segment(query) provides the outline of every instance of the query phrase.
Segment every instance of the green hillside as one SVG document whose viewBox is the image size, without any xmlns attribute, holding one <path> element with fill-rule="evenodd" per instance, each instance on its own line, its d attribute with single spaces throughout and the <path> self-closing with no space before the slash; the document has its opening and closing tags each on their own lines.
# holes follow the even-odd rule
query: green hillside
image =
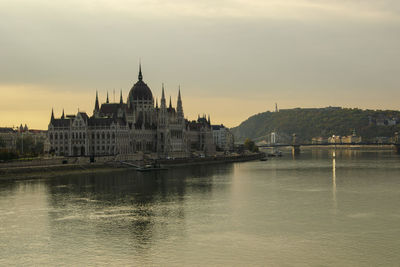
<svg viewBox="0 0 400 267">
<path fill-rule="evenodd" d="M 388 110 L 370 110 L 352 109 L 336 107 L 328 107 L 326 108 L 300 108 L 280 110 L 279 112 L 269 112 L 269 111 L 252 116 L 238 126 L 231 129 L 237 141 L 244 141 L 245 138 L 250 138 L 258 141 L 263 139 L 273 131 L 278 132 L 280 136 L 286 137 L 287 140 L 293 133 L 297 134 L 299 140 L 303 142 L 310 142 L 313 137 L 328 137 L 334 135 L 350 135 L 354 128 L 357 134 L 362 136 L 363 141 L 373 141 L 377 137 L 392 137 L 396 131 L 400 131 L 400 111 Z"/>
</svg>

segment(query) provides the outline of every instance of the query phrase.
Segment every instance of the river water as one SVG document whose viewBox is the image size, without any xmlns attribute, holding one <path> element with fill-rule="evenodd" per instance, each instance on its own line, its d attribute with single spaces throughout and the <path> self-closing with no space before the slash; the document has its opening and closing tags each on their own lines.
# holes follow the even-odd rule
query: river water
<svg viewBox="0 0 400 267">
<path fill-rule="evenodd" d="M 300 156 L 293 157 L 289 152 L 281 158 L 274 158 L 265 162 L 257 161 L 242 163 L 177 168 L 157 173 L 137 173 L 133 171 L 61 176 L 54 178 L 17 181 L 0 181 L 0 266 L 16 265 L 131 266 L 190 266 L 194 265 L 247 266 L 400 266 L 400 156 L 391 151 L 363 150 L 337 150 L 334 159 L 331 150 L 304 150 Z"/>
</svg>

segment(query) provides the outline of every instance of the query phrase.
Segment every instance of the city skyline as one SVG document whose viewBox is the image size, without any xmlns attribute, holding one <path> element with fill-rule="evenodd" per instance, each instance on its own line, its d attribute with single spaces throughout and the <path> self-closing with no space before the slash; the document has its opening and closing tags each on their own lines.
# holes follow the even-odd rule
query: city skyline
<svg viewBox="0 0 400 267">
<path fill-rule="evenodd" d="M 395 1 L 327 1 L 317 0 L 285 1 L 201 1 L 83 1 L 55 2 L 22 0 L 0 2 L 0 13 L 4 22 L 0 29 L 2 40 L 0 75 L 0 124 L 5 127 L 27 123 L 30 128 L 46 129 L 52 107 L 58 117 L 64 109 L 69 115 L 81 111 L 92 112 L 93 99 L 97 89 L 101 103 L 105 102 L 107 91 L 112 102 L 115 89 L 115 100 L 119 101 L 119 93 L 122 88 L 124 101 L 136 78 L 140 57 L 142 62 L 144 77 L 157 98 L 161 97 L 161 83 L 165 84 L 166 93 L 175 103 L 179 84 L 183 90 L 185 117 L 196 120 L 199 110 L 207 110 L 213 123 L 234 127 L 254 114 L 274 109 L 277 101 L 279 108 L 336 106 L 375 109 L 399 109 L 396 100 L 400 96 L 399 83 L 400 36 L 396 33 L 400 22 L 400 5 Z"/>
</svg>

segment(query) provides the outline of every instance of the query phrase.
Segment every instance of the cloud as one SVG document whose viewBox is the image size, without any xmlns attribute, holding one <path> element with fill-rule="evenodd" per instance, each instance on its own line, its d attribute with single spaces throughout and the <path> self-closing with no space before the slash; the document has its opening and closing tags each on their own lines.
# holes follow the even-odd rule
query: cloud
<svg viewBox="0 0 400 267">
<path fill-rule="evenodd" d="M 210 112 L 212 118 L 230 125 L 257 111 L 263 111 L 277 102 L 283 106 L 338 105 L 373 107 L 380 105 L 392 107 L 397 105 L 399 79 L 400 37 L 397 33 L 399 26 L 400 2 L 391 0 L 208 0 L 108 0 L 2 0 L 0 4 L 0 60 L 1 120 L 22 121 L 36 110 L 41 112 L 45 127 L 52 104 L 60 112 L 63 106 L 67 110 L 92 109 L 94 93 L 98 89 L 103 97 L 106 91 L 123 89 L 124 97 L 136 80 L 138 59 L 142 58 L 145 78 L 155 95 L 160 95 L 160 84 L 165 82 L 174 97 L 178 84 L 182 85 L 187 115 L 196 117 L 197 113 Z M 247 113 L 241 117 L 235 110 Z M 38 120 L 39 115 L 34 115 L 31 120 Z M 236 109 L 243 102 L 244 109 Z M 17 119 L 16 115 L 20 110 L 22 115 Z M 222 110 L 220 103 L 227 105 Z"/>
<path fill-rule="evenodd" d="M 14 1 L 6 1 L 0 4 L 8 12 L 15 10 L 30 15 L 38 14 L 48 16 L 59 13 L 66 14 L 90 14 L 94 15 L 117 14 L 130 17 L 153 18 L 159 19 L 164 18 L 178 19 L 185 18 L 193 19 L 198 18 L 216 18 L 259 19 L 293 19 L 302 20 L 329 19 L 333 17 L 340 17 L 350 19 L 363 19 L 379 21 L 399 20 L 400 10 L 400 2 L 392 0 L 382 0 L 378 1 L 370 0 L 254 0 L 159 0 L 84 0 L 55 1 L 39 0 L 34 1 L 24 0 L 16 0 Z"/>
</svg>

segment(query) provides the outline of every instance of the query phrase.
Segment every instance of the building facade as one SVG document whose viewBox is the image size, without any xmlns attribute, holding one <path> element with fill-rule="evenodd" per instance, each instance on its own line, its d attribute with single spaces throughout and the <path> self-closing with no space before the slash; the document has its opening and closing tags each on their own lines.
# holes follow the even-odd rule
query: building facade
<svg viewBox="0 0 400 267">
<path fill-rule="evenodd" d="M 213 132 L 213 136 L 214 142 L 219 149 L 223 151 L 233 151 L 234 149 L 234 137 L 230 130 L 223 125 L 222 124 L 220 125 L 214 125 L 212 126 Z"/>
<path fill-rule="evenodd" d="M 110 103 L 108 96 L 106 102 L 100 105 L 97 92 L 92 116 L 90 117 L 84 112 L 79 112 L 75 115 L 69 115 L 65 116 L 64 111 L 61 117 L 56 119 L 52 110 L 51 118 L 48 128 L 48 135 L 51 146 L 51 152 L 57 155 L 74 156 L 95 156 L 129 154 L 137 152 L 156 153 L 160 157 L 188 157 L 194 152 L 199 151 L 210 155 L 216 152 L 210 122 L 204 118 L 200 118 L 196 121 L 189 121 L 184 118 L 184 114 L 181 93 L 179 88 L 176 109 L 173 105 L 170 97 L 168 107 L 165 95 L 164 86 L 162 86 L 162 94 L 159 105 L 158 100 L 154 101 L 153 95 L 148 85 L 144 82 L 140 65 L 138 79 L 129 92 L 126 103 L 123 101 L 122 92 L 118 103 Z"/>
</svg>

